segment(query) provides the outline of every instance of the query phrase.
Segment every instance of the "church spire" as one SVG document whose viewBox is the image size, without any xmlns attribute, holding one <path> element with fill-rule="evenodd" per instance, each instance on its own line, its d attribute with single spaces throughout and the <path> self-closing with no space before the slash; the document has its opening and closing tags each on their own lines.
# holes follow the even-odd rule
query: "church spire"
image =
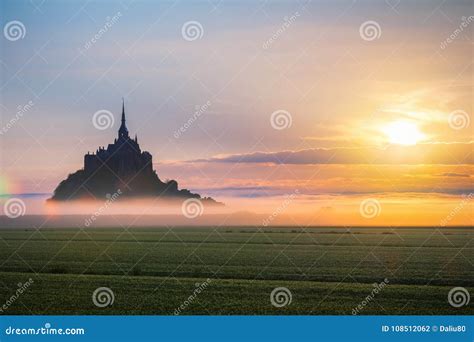
<svg viewBox="0 0 474 342">
<path fill-rule="evenodd" d="M 122 97 L 122 114 L 121 125 L 118 133 L 119 139 L 122 138 L 129 138 L 129 135 L 128 130 L 126 126 L 125 112 L 124 107 L 124 100 Z"/>
<path fill-rule="evenodd" d="M 122 122 L 122 125 L 125 125 L 125 116 L 124 103 L 124 99 L 122 96 L 122 120 L 121 118 Z"/>
</svg>

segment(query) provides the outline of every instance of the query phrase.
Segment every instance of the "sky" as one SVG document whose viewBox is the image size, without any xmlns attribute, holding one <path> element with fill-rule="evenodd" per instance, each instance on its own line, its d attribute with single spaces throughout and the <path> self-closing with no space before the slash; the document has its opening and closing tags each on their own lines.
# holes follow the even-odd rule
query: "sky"
<svg viewBox="0 0 474 342">
<path fill-rule="evenodd" d="M 230 211 L 247 211 L 277 215 L 282 223 L 302 222 L 310 224 L 355 224 L 426 225 L 451 224 L 472 225 L 473 159 L 473 58 L 474 6 L 471 1 L 180 1 L 6 1 L 0 3 L 0 23 L 4 31 L 0 39 L 0 97 L 1 122 L 0 193 L 6 198 L 28 194 L 50 194 L 61 180 L 82 166 L 84 154 L 112 142 L 120 123 L 121 97 L 125 99 L 128 130 L 154 158 L 154 166 L 161 179 L 176 179 L 181 186 L 225 202 Z M 365 203 L 375 203 L 376 216 L 363 214 Z M 94 114 L 107 112 L 105 127 L 94 121 Z M 29 205 L 29 213 L 41 212 L 41 204 Z"/>
</svg>

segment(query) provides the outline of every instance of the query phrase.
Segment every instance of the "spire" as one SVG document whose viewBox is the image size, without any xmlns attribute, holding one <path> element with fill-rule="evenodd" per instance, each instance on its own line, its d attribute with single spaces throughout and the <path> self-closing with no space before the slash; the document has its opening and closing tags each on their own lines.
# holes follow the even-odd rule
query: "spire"
<svg viewBox="0 0 474 342">
<path fill-rule="evenodd" d="M 129 135 L 128 130 L 126 126 L 125 112 L 124 107 L 124 100 L 122 97 L 122 114 L 121 125 L 118 133 L 119 139 L 122 138 L 129 138 Z"/>
<path fill-rule="evenodd" d="M 124 99 L 122 96 L 122 117 L 121 121 L 122 119 L 122 124 L 125 125 L 125 116 L 124 103 Z"/>
</svg>

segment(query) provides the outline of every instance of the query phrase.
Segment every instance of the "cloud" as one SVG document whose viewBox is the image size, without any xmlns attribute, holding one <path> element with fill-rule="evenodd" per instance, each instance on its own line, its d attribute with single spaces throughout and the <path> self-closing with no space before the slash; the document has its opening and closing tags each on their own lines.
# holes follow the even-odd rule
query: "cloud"
<svg viewBox="0 0 474 342">
<path fill-rule="evenodd" d="M 464 174 L 452 172 L 448 172 L 440 174 L 440 176 L 445 177 L 465 177 L 469 178 L 471 176 L 468 174 Z"/>
<path fill-rule="evenodd" d="M 206 159 L 193 160 L 192 162 L 240 163 L 261 163 L 284 164 L 378 164 L 396 164 L 417 165 L 424 164 L 433 165 L 437 164 L 452 165 L 461 165 L 474 164 L 474 156 L 473 154 L 474 142 L 467 143 L 430 143 L 411 146 L 391 145 L 385 148 L 361 147 L 314 148 L 294 151 L 289 150 L 274 152 L 260 152 L 237 154 L 223 156 L 219 156 Z"/>
<path fill-rule="evenodd" d="M 311 200 L 323 198 L 343 197 L 372 196 L 393 196 L 398 195 L 413 198 L 425 198 L 432 196 L 435 198 L 443 196 L 456 197 L 469 194 L 474 192 L 474 188 L 452 189 L 446 187 L 442 188 L 421 188 L 411 192 L 410 189 L 402 188 L 398 191 L 376 190 L 357 191 L 332 189 L 331 191 L 319 191 L 313 188 L 302 190 L 299 196 L 300 200 Z M 211 194 L 216 197 L 220 196 L 232 198 L 268 198 L 285 196 L 294 192 L 294 189 L 283 188 L 279 187 L 267 187 L 265 191 L 255 191 L 243 188 L 238 190 L 232 191 L 224 189 L 205 189 Z"/>
</svg>

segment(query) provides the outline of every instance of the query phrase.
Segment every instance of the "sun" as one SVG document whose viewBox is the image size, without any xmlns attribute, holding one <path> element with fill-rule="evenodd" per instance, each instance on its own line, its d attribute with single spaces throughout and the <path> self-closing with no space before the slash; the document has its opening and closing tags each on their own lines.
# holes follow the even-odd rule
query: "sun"
<svg viewBox="0 0 474 342">
<path fill-rule="evenodd" d="M 426 136 L 420 131 L 415 123 L 406 121 L 395 121 L 385 126 L 382 130 L 387 137 L 390 143 L 394 144 L 405 145 L 415 145 Z"/>
</svg>

